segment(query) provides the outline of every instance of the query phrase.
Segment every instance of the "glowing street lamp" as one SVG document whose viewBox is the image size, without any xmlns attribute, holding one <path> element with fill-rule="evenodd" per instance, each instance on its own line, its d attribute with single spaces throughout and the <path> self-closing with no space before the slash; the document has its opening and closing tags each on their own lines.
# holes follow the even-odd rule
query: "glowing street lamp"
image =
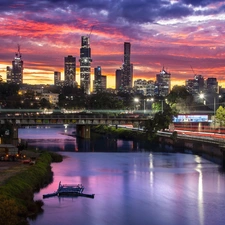
<svg viewBox="0 0 225 225">
<path fill-rule="evenodd" d="M 199 98 L 202 99 L 203 99 L 203 104 L 205 105 L 206 104 L 205 99 L 205 95 L 202 93 L 200 93 Z"/>
<path fill-rule="evenodd" d="M 146 111 L 146 104 L 145 106 L 146 102 L 150 102 L 148 101 L 153 102 L 154 100 L 154 98 L 149 98 L 151 99 L 146 98 L 148 99 L 144 99 L 144 114 Z"/>
<path fill-rule="evenodd" d="M 216 107 L 217 109 L 216 104 L 216 98 L 214 95 L 214 129 L 215 131 L 216 121 Z M 222 97 L 221 96 L 221 94 L 220 96 L 219 94 L 217 99 Z"/>
<path fill-rule="evenodd" d="M 135 109 L 136 103 L 140 102 L 139 101 L 139 99 L 138 98 L 134 98 L 134 111 Z"/>
</svg>

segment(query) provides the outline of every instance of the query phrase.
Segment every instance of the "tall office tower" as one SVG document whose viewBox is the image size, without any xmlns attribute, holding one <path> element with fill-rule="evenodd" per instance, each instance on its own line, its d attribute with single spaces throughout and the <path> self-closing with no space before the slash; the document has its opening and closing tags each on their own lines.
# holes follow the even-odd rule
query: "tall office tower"
<svg viewBox="0 0 225 225">
<path fill-rule="evenodd" d="M 54 71 L 54 85 L 56 86 L 60 86 L 61 80 L 61 72 L 57 71 Z"/>
<path fill-rule="evenodd" d="M 194 79 L 197 81 L 198 85 L 198 89 L 199 93 L 203 92 L 205 87 L 205 81 L 203 76 L 201 75 L 195 75 Z"/>
<path fill-rule="evenodd" d="M 76 79 L 76 58 L 71 55 L 68 55 L 68 56 L 64 58 L 64 74 L 65 86 L 74 86 Z"/>
<path fill-rule="evenodd" d="M 107 76 L 103 75 L 101 77 L 101 86 L 103 91 L 106 90 L 107 86 Z"/>
<path fill-rule="evenodd" d="M 23 82 L 23 62 L 21 58 L 22 58 L 20 51 L 20 47 L 18 44 L 18 51 L 15 55 L 15 57 L 12 63 L 11 74 L 10 72 L 10 68 L 7 67 L 7 83 L 20 84 L 24 83 Z"/>
<path fill-rule="evenodd" d="M 206 81 L 206 86 L 207 92 L 216 93 L 218 93 L 218 89 L 219 91 L 218 86 L 217 78 L 208 78 Z"/>
<path fill-rule="evenodd" d="M 88 36 L 82 36 L 81 39 L 80 57 L 80 85 L 83 89 L 84 87 L 84 91 L 86 94 L 90 94 L 90 86 L 91 68 L 91 61 L 92 63 L 91 54 L 90 41 L 90 37 Z"/>
<path fill-rule="evenodd" d="M 131 50 L 131 44 L 128 42 L 124 42 L 124 63 L 122 69 L 122 73 L 121 80 L 122 88 L 132 88 L 133 80 L 133 66 L 130 62 Z"/>
<path fill-rule="evenodd" d="M 101 76 L 102 78 L 101 71 L 101 67 L 99 66 L 95 68 L 94 69 L 94 75 L 93 88 L 93 92 L 96 93 L 100 91 L 102 91 L 102 80 Z"/>
<path fill-rule="evenodd" d="M 202 75 L 196 75 L 195 74 L 194 79 L 190 79 L 185 81 L 185 86 L 188 92 L 192 94 L 198 94 L 204 92 L 205 87 L 205 83 L 204 78 Z"/>
<path fill-rule="evenodd" d="M 121 78 L 122 74 L 121 76 L 122 72 L 121 69 L 117 69 L 115 73 L 116 73 L 116 82 L 115 80 L 116 86 L 116 90 L 122 89 L 121 88 L 121 84 L 122 86 L 121 82 Z"/>
<path fill-rule="evenodd" d="M 161 70 L 159 74 L 156 74 L 156 85 L 157 91 L 156 91 L 158 96 L 162 96 L 164 97 L 168 95 L 170 91 L 171 87 L 171 74 L 166 71 L 165 70 L 163 67 L 162 72 Z"/>
</svg>

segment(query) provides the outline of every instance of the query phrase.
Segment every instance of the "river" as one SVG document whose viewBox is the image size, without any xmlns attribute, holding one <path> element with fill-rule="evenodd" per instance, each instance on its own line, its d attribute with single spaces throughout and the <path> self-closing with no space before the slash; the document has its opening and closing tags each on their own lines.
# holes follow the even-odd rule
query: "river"
<svg viewBox="0 0 225 225">
<path fill-rule="evenodd" d="M 56 151 L 65 156 L 63 163 L 52 163 L 52 169 L 54 173 L 54 181 L 35 195 L 35 199 L 42 199 L 44 204 L 43 208 L 44 212 L 35 219 L 29 221 L 31 225 L 109 225 L 190 225 L 224 225 L 225 217 L 225 175 L 219 166 L 198 156 L 189 154 L 159 152 L 154 150 L 150 151 L 140 147 L 142 145 L 131 141 L 115 140 L 104 140 L 106 139 L 84 141 L 71 136 L 65 135 L 73 132 L 74 127 L 49 127 L 45 128 L 32 128 L 19 130 L 19 138 L 28 140 L 28 146 L 33 146 L 38 151 L 41 149 Z M 95 194 L 94 199 L 82 197 L 65 197 L 61 198 L 55 197 L 44 199 L 42 198 L 43 194 L 51 193 L 57 190 L 58 185 L 60 181 L 64 184 L 73 184 L 82 183 L 85 188 L 84 193 L 91 194 Z"/>
</svg>

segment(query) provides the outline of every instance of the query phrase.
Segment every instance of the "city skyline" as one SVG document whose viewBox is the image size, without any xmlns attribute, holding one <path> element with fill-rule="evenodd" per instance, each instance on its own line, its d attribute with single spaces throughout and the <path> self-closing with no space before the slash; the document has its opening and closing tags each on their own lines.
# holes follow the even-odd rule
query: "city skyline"
<svg viewBox="0 0 225 225">
<path fill-rule="evenodd" d="M 6 67 L 11 65 L 19 44 L 21 48 L 22 59 L 24 63 L 24 83 L 35 84 L 54 84 L 54 71 L 60 71 L 64 79 L 64 57 L 71 55 L 79 59 L 80 45 L 80 36 L 90 36 L 90 43 L 92 54 L 91 74 L 93 79 L 95 67 L 101 66 L 103 75 L 107 75 L 107 88 L 115 88 L 115 71 L 121 68 L 123 61 L 123 42 L 131 42 L 131 61 L 133 65 L 133 72 L 134 80 L 139 79 L 153 80 L 163 67 L 171 74 L 171 82 L 172 86 L 176 84 L 180 85 L 184 84 L 185 80 L 193 78 L 195 74 L 200 74 L 207 78 L 216 77 L 220 85 L 224 86 L 225 82 L 224 72 L 225 68 L 225 46 L 223 42 L 225 32 L 223 28 L 224 20 L 225 2 L 220 0 L 161 0 L 143 1 L 135 0 L 131 2 L 126 0 L 122 1 L 95 0 L 77 1 L 67 0 L 63 1 L 43 0 L 36 2 L 21 0 L 17 1 L 13 0 L 7 1 L 0 0 L 1 7 L 0 12 L 0 45 L 1 49 L 0 56 L 0 74 L 5 81 L 6 75 Z M 79 80 L 80 68 L 77 64 L 77 80 Z"/>
</svg>

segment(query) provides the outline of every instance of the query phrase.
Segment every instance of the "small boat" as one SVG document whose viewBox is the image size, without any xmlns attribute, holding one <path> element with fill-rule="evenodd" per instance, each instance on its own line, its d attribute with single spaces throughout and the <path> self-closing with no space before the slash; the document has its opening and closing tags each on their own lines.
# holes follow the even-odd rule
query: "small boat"
<svg viewBox="0 0 225 225">
<path fill-rule="evenodd" d="M 85 194 L 83 193 L 84 187 L 82 184 L 72 185 L 65 184 L 63 185 L 61 184 L 61 180 L 59 183 L 58 190 L 56 192 L 49 194 L 47 194 L 43 195 L 43 198 L 47 198 L 55 196 L 61 197 L 65 196 L 72 197 L 82 196 L 83 197 L 94 198 L 94 194 Z"/>
<path fill-rule="evenodd" d="M 59 185 L 57 192 L 59 194 L 63 194 L 63 193 L 67 194 L 72 193 L 70 194 L 75 193 L 82 193 L 84 189 L 84 186 L 82 184 L 72 185 L 65 184 L 63 185 L 62 186 L 61 182 L 60 180 Z"/>
</svg>

